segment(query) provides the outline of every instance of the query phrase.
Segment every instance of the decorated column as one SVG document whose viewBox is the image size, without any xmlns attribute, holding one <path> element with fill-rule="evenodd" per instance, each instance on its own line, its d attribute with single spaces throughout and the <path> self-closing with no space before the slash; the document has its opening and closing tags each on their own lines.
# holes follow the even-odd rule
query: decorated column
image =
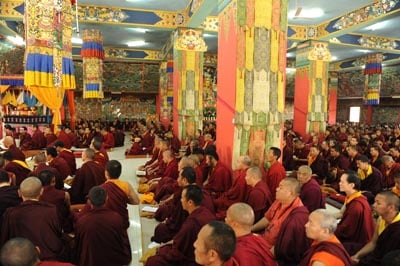
<svg viewBox="0 0 400 266">
<path fill-rule="evenodd" d="M 219 18 L 218 73 L 217 126 L 217 147 L 221 159 L 229 164 L 235 163 L 238 156 L 248 154 L 256 164 L 263 166 L 265 162 L 265 156 L 271 146 L 280 146 L 282 137 L 282 130 L 285 94 L 286 70 L 287 20 L 288 0 L 267 1 L 263 0 L 233 0 L 220 11 Z"/>
<path fill-rule="evenodd" d="M 366 62 L 364 70 L 365 80 L 363 98 L 363 103 L 368 106 L 367 110 L 367 114 L 366 123 L 371 125 L 373 113 L 373 105 L 379 105 L 380 99 L 380 94 L 382 71 L 382 66 L 383 54 L 371 54 L 366 57 Z"/>
<path fill-rule="evenodd" d="M 328 49 L 328 43 L 316 41 L 307 41 L 297 46 L 296 57 L 296 77 L 295 86 L 294 109 L 294 117 L 293 128 L 304 137 L 308 133 L 313 132 L 317 133 L 325 131 L 328 115 L 328 78 L 329 62 L 331 59 L 331 55 Z"/>
<path fill-rule="evenodd" d="M 194 136 L 196 129 L 202 128 L 202 113 L 203 105 L 202 101 L 203 87 L 203 58 L 204 52 L 208 49 L 202 36 L 202 30 L 185 28 L 178 28 L 175 32 L 174 38 L 173 59 L 173 88 L 174 92 L 173 99 L 173 121 L 174 132 L 182 141 L 188 136 Z"/>
<path fill-rule="evenodd" d="M 24 83 L 37 99 L 53 111 L 53 124 L 57 125 L 61 123 L 60 110 L 64 96 L 65 90 L 76 89 L 73 63 L 72 58 L 72 46 L 71 42 L 72 32 L 72 22 L 73 18 L 71 4 L 70 0 L 59 1 L 49 0 L 25 0 L 25 19 L 26 41 Z"/>
<path fill-rule="evenodd" d="M 102 35 L 101 31 L 92 29 L 85 29 L 82 36 L 83 42 L 81 51 L 81 55 L 83 60 L 83 98 L 104 98 L 103 87 L 102 89 L 103 68 L 104 52 Z"/>
<path fill-rule="evenodd" d="M 159 94 L 159 107 L 160 121 L 165 128 L 168 128 L 171 120 L 172 114 L 171 101 L 170 103 L 169 98 L 172 98 L 171 91 L 173 94 L 173 63 L 172 59 L 167 61 L 163 61 L 160 65 L 160 71 Z"/>
<path fill-rule="evenodd" d="M 336 123 L 337 111 L 337 104 L 338 92 L 337 94 L 338 86 L 338 73 L 336 72 L 329 72 L 329 83 L 328 110 L 328 124 L 332 125 Z"/>
</svg>

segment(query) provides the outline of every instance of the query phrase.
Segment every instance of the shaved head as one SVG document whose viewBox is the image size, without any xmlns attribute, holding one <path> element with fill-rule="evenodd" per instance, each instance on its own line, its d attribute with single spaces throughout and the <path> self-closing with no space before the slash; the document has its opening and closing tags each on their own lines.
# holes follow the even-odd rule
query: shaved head
<svg viewBox="0 0 400 266">
<path fill-rule="evenodd" d="M 40 180 L 36 177 L 29 177 L 22 181 L 22 182 L 20 185 L 20 191 L 22 196 L 26 199 L 36 199 L 40 196 L 42 189 L 42 185 Z"/>
<path fill-rule="evenodd" d="M 254 216 L 254 211 L 248 204 L 240 202 L 232 205 L 228 208 L 227 214 L 231 220 L 243 226 L 252 226 L 254 222 L 255 217 Z"/>
</svg>

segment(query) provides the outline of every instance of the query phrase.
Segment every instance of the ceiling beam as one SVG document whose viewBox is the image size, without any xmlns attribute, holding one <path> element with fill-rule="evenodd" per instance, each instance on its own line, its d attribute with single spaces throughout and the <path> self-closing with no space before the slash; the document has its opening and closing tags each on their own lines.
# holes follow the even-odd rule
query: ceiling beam
<svg viewBox="0 0 400 266">
<path fill-rule="evenodd" d="M 361 49 L 370 49 L 375 51 L 384 52 L 388 52 L 397 54 L 400 54 L 400 39 L 397 39 L 380 36 L 372 35 L 361 34 L 351 33 L 352 34 L 347 34 L 336 37 L 329 40 L 330 43 L 339 44 L 350 46 L 357 47 Z"/>
<path fill-rule="evenodd" d="M 191 0 L 186 11 L 187 17 L 188 15 L 188 20 L 186 24 L 186 27 L 192 28 L 196 28 L 200 27 L 209 15 L 210 14 L 215 10 L 216 10 L 218 6 L 218 2 L 214 0 L 203 0 L 195 1 Z"/>
</svg>

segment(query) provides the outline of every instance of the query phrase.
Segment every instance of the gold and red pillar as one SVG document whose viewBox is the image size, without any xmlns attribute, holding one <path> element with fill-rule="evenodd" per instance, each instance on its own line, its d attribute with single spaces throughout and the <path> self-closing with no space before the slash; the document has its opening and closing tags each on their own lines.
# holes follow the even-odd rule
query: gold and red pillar
<svg viewBox="0 0 400 266">
<path fill-rule="evenodd" d="M 329 72 L 329 83 L 328 110 L 328 124 L 332 125 L 336 124 L 337 110 L 337 106 L 338 92 L 337 94 L 338 88 L 338 73 L 336 72 Z"/>
<path fill-rule="evenodd" d="M 379 54 L 372 54 L 367 56 L 364 70 L 365 80 L 364 88 L 363 101 L 364 105 L 367 105 L 367 114 L 366 123 L 371 125 L 373 114 L 373 105 L 379 105 L 380 99 L 380 95 L 382 72 L 382 65 L 383 55 L 378 53 Z"/>
<path fill-rule="evenodd" d="M 175 33 L 174 37 L 173 60 L 173 126 L 175 135 L 182 140 L 186 139 L 186 136 L 194 136 L 195 131 L 202 128 L 202 116 L 203 104 L 202 100 L 203 92 L 203 57 L 207 47 L 202 36 L 203 30 L 186 28 L 178 28 Z"/>
<path fill-rule="evenodd" d="M 304 137 L 309 133 L 313 132 L 317 133 L 324 132 L 328 118 L 328 78 L 329 62 L 332 58 L 328 47 L 328 43 L 316 41 L 307 41 L 297 46 L 296 57 L 296 78 L 295 85 L 294 108 L 294 116 L 293 129 Z"/>
<path fill-rule="evenodd" d="M 159 115 L 161 124 L 167 129 L 170 124 L 172 116 L 172 111 L 170 98 L 172 98 L 173 88 L 173 61 L 171 60 L 161 62 L 160 67 L 159 97 L 157 98 L 159 99 L 157 107 L 157 112 Z"/>
<path fill-rule="evenodd" d="M 282 137 L 282 130 L 285 94 L 286 69 L 287 22 L 288 0 L 271 1 L 259 0 L 233 0 L 219 14 L 218 74 L 217 125 L 217 147 L 221 160 L 231 165 L 239 155 L 248 154 L 257 165 L 264 166 L 266 153 L 271 146 L 280 146 Z"/>
</svg>

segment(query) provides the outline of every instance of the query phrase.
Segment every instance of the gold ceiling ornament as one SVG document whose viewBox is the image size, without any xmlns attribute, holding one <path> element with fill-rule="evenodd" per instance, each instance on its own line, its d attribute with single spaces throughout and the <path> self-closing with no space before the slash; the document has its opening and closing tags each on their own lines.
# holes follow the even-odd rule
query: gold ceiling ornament
<svg viewBox="0 0 400 266">
<path fill-rule="evenodd" d="M 207 46 L 203 38 L 203 34 L 202 30 L 188 29 L 178 28 L 175 33 L 177 38 L 175 42 L 174 49 L 180 50 L 191 51 L 203 52 L 207 51 Z"/>
<path fill-rule="evenodd" d="M 316 60 L 327 61 L 331 61 L 331 54 L 328 48 L 328 43 L 322 42 L 312 42 L 312 44 L 313 48 L 311 50 L 308 55 L 308 60 Z"/>
</svg>

